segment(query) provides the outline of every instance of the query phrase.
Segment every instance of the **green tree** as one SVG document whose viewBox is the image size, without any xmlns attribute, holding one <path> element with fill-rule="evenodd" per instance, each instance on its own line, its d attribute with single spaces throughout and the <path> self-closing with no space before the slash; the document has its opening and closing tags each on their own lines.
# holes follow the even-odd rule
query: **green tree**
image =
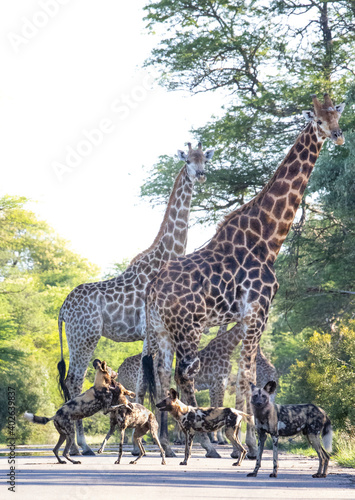
<svg viewBox="0 0 355 500">
<path fill-rule="evenodd" d="M 332 422 L 337 429 L 345 432 L 351 436 L 355 436 L 355 321 L 347 323 L 342 323 L 330 334 L 314 331 L 306 343 L 306 355 L 301 359 L 297 359 L 292 365 L 288 374 L 281 378 L 281 389 L 278 396 L 279 401 L 286 403 L 313 402 L 326 410 L 330 417 Z"/>
<path fill-rule="evenodd" d="M 17 418 L 26 410 L 51 412 L 62 402 L 57 390 L 56 367 L 60 354 L 57 325 L 57 319 L 60 306 L 70 290 L 80 283 L 94 279 L 98 273 L 97 268 L 68 249 L 66 242 L 60 238 L 44 222 L 37 220 L 36 216 L 26 208 L 26 198 L 6 196 L 0 199 L 0 396 L 3 403 L 7 398 L 7 386 L 14 387 L 16 391 Z M 19 417 L 17 428 L 17 437 L 19 441 L 27 439 L 30 435 L 32 439 L 51 435 L 53 430 L 50 426 L 40 429 L 36 426 L 29 426 Z M 4 404 L 0 412 L 0 432 L 6 424 L 6 405 Z M 0 434 L 3 439 L 5 434 Z"/>
<path fill-rule="evenodd" d="M 196 93 L 219 90 L 224 103 L 221 117 L 194 131 L 196 138 L 207 145 L 217 145 L 214 161 L 209 173 L 207 186 L 193 202 L 193 208 L 198 209 L 199 220 L 212 221 L 252 196 L 263 186 L 294 139 L 300 127 L 300 111 L 310 106 L 310 94 L 328 91 L 338 100 L 343 98 L 354 75 L 354 7 L 351 1 L 330 2 L 320 1 L 303 2 L 298 0 L 282 2 L 207 0 L 164 0 L 146 5 L 148 28 L 163 31 L 163 38 L 153 50 L 147 64 L 161 70 L 161 83 L 171 90 L 182 88 Z M 172 182 L 172 170 L 175 166 L 174 159 L 162 156 L 142 189 L 142 195 L 156 202 L 166 200 L 171 184 L 160 185 L 157 178 L 167 172 L 165 180 Z"/>
</svg>

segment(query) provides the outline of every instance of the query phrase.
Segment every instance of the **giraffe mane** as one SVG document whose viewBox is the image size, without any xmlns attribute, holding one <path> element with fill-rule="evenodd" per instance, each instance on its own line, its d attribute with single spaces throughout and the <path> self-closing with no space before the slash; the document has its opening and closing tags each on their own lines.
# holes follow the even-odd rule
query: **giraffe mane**
<svg viewBox="0 0 355 500">
<path fill-rule="evenodd" d="M 175 180 L 172 191 L 171 191 L 167 207 L 166 208 L 163 220 L 160 227 L 159 231 L 154 240 L 152 244 L 145 250 L 136 255 L 131 261 L 129 265 L 131 265 L 135 263 L 144 256 L 153 250 L 157 245 L 161 238 L 164 233 L 167 222 L 168 222 L 170 209 L 172 205 L 173 195 L 176 191 L 176 187 L 180 179 L 183 174 L 185 168 L 185 164 L 180 171 L 178 175 Z"/>
</svg>

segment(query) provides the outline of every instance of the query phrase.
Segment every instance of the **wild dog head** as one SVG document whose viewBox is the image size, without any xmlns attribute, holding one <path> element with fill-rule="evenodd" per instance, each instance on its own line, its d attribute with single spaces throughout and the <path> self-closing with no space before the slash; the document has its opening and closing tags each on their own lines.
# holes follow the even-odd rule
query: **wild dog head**
<svg viewBox="0 0 355 500">
<path fill-rule="evenodd" d="M 262 409 L 269 405 L 270 401 L 270 395 L 274 393 L 277 385 L 275 381 L 270 381 L 262 388 L 257 388 L 251 381 L 250 384 L 252 392 L 251 399 L 251 404 L 257 409 Z"/>
<path fill-rule="evenodd" d="M 100 361 L 99 359 L 95 359 L 93 363 L 93 367 L 94 367 L 96 371 L 94 385 L 96 388 L 101 387 L 110 387 L 111 384 L 117 376 L 117 373 L 110 368 L 105 361 Z"/>
<path fill-rule="evenodd" d="M 130 398 L 134 399 L 137 395 L 135 393 L 126 389 L 120 382 L 114 381 L 114 383 L 112 387 L 111 387 L 113 394 L 113 404 L 128 404 L 129 402 L 126 397 L 127 396 Z"/>
<path fill-rule="evenodd" d="M 161 411 L 166 411 L 171 412 L 176 411 L 179 407 L 181 403 L 178 398 L 178 394 L 176 390 L 172 388 L 168 391 L 168 395 L 167 398 L 156 404 L 156 407 Z"/>
</svg>

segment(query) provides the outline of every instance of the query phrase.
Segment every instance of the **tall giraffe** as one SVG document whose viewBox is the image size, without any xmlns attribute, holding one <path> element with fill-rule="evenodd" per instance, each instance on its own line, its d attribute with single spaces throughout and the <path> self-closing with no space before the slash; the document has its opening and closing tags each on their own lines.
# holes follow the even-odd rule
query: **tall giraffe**
<svg viewBox="0 0 355 500">
<path fill-rule="evenodd" d="M 221 222 L 214 237 L 202 248 L 189 255 L 180 257 L 165 264 L 149 285 L 147 291 L 147 339 L 150 355 L 145 357 L 143 361 L 152 396 L 156 395 L 156 382 L 158 383 L 159 397 L 164 398 L 169 387 L 172 359 L 176 350 L 176 364 L 175 377 L 190 404 L 195 406 L 194 379 L 199 370 L 198 347 L 203 330 L 207 327 L 237 322 L 244 333 L 236 386 L 236 408 L 242 410 L 246 399 L 247 413 L 251 414 L 249 380 L 255 381 L 255 357 L 258 343 L 267 321 L 270 304 L 278 288 L 274 267 L 274 262 L 289 231 L 313 168 L 325 139 L 329 138 L 337 145 L 345 143 L 338 122 L 345 105 L 334 106 L 329 96 L 325 93 L 323 105 L 313 94 L 314 111 L 303 112 L 309 122 L 296 141 L 271 179 L 256 197 L 231 213 Z M 256 456 L 256 444 L 254 430 L 250 422 L 246 439 L 249 450 L 249 457 Z M 162 414 L 161 441 L 167 443 L 166 415 Z M 152 355 L 156 350 L 157 354 L 153 360 Z"/>
<path fill-rule="evenodd" d="M 105 281 L 83 284 L 75 288 L 66 298 L 61 308 L 58 321 L 61 349 L 61 360 L 58 365 L 61 385 L 67 400 L 80 394 L 87 367 L 101 335 L 117 342 L 131 342 L 144 339 L 145 331 L 145 295 L 147 285 L 159 270 L 164 262 L 185 253 L 186 246 L 191 199 L 195 181 L 205 182 L 205 163 L 213 157 L 214 150 L 202 151 L 201 142 L 195 151 L 188 142 L 188 153 L 178 150 L 178 158 L 186 162 L 176 178 L 159 232 L 150 247 L 135 257 L 128 268 L 118 277 Z M 63 357 L 62 334 L 62 324 L 64 320 L 70 358 L 68 373 L 65 381 L 65 363 Z M 81 421 L 77 425 L 77 439 L 85 454 L 94 454 L 86 442 Z M 76 448 L 72 453 L 80 451 Z"/>
</svg>

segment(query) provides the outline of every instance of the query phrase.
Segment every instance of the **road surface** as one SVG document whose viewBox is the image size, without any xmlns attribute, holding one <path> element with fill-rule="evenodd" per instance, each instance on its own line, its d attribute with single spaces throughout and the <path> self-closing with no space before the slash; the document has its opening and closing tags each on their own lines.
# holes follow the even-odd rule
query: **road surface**
<svg viewBox="0 0 355 500">
<path fill-rule="evenodd" d="M 0 486 L 0 499 L 34 500 L 92 500 L 136 500 L 165 499 L 169 500 L 204 499 L 288 499 L 355 499 L 355 468 L 340 468 L 331 462 L 327 479 L 314 479 L 310 476 L 318 469 L 318 459 L 280 453 L 278 478 L 268 478 L 272 468 L 272 451 L 265 450 L 262 465 L 257 478 L 249 478 L 245 476 L 253 469 L 255 462 L 245 460 L 241 467 L 232 467 L 234 460 L 230 458 L 231 446 L 217 447 L 222 459 L 205 459 L 203 449 L 197 445 L 193 447 L 192 456 L 187 466 L 178 465 L 183 456 L 183 447 L 174 447 L 178 452 L 178 458 L 167 458 L 167 465 L 162 467 L 157 447 L 147 445 L 147 455 L 136 465 L 128 465 L 132 457 L 126 445 L 120 466 L 114 464 L 117 454 L 114 447 L 108 448 L 108 453 L 91 457 L 80 457 L 81 465 L 68 464 L 64 465 L 57 464 L 48 447 L 18 447 L 17 453 L 15 494 L 7 489 L 10 485 L 5 483 L 10 466 L 6 456 L 0 456 L 1 481 Z"/>
</svg>

